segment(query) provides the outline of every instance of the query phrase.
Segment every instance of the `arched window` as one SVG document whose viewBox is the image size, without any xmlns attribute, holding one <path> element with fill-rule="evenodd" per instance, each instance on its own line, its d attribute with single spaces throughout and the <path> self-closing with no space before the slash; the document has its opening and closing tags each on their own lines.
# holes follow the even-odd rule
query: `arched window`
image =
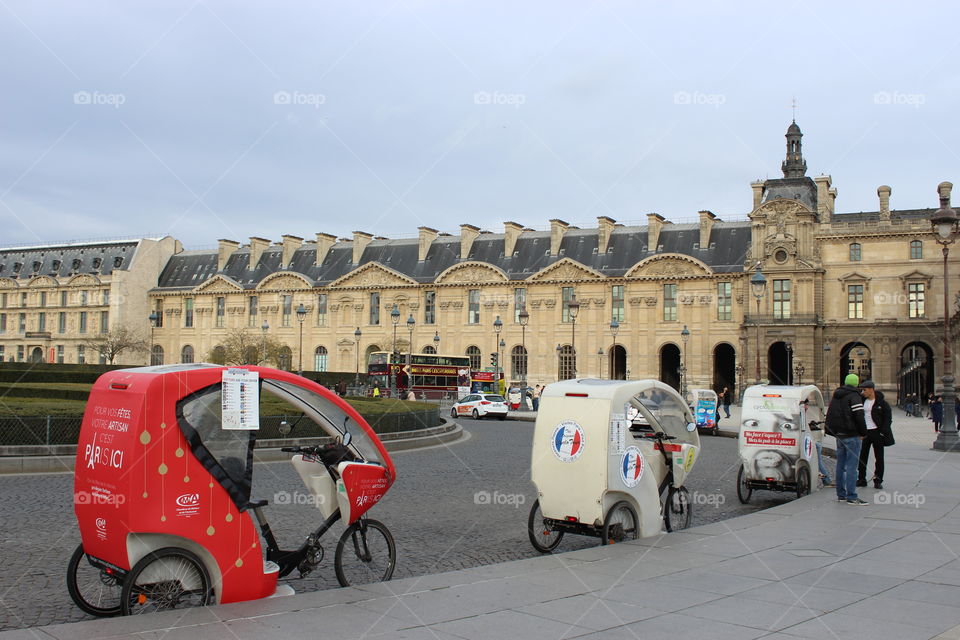
<svg viewBox="0 0 960 640">
<path fill-rule="evenodd" d="M 218 345 L 213 348 L 211 355 L 211 362 L 215 364 L 224 365 L 226 360 L 226 352 L 223 346 Z"/>
<path fill-rule="evenodd" d="M 557 350 L 558 356 L 558 379 L 563 380 L 575 378 L 576 373 L 576 358 L 572 346 L 568 345 L 564 345 Z"/>
<path fill-rule="evenodd" d="M 849 260 L 852 262 L 857 262 L 861 261 L 862 257 L 862 251 L 860 243 L 854 242 L 849 245 Z"/>
<path fill-rule="evenodd" d="M 151 359 L 150 364 L 153 366 L 162 365 L 164 362 L 164 351 L 161 345 L 153 345 L 151 352 Z"/>
<path fill-rule="evenodd" d="M 278 368 L 286 371 L 290 371 L 292 367 L 292 350 L 287 346 L 282 346 L 278 352 Z"/>
<path fill-rule="evenodd" d="M 194 363 L 194 348 L 190 345 L 183 345 L 181 352 L 181 363 Z"/>
<path fill-rule="evenodd" d="M 527 377 L 527 368 L 528 354 L 524 346 L 518 345 L 511 350 L 511 379 L 518 381 L 525 381 Z"/>
<path fill-rule="evenodd" d="M 918 240 L 912 240 L 910 243 L 910 259 L 923 259 L 923 245 L 922 241 Z"/>
<path fill-rule="evenodd" d="M 477 347 L 472 345 L 467 348 L 465 353 L 470 359 L 470 367 L 472 371 L 479 371 L 481 368 L 481 350 Z"/>
<path fill-rule="evenodd" d="M 428 354 L 434 354 L 436 353 L 436 349 L 431 345 L 427 345 L 422 348 L 422 349 L 421 353 Z"/>
<path fill-rule="evenodd" d="M 328 359 L 328 352 L 326 347 L 321 345 L 321 346 L 316 347 L 314 354 L 314 370 L 318 372 L 323 372 L 327 371 Z"/>
</svg>

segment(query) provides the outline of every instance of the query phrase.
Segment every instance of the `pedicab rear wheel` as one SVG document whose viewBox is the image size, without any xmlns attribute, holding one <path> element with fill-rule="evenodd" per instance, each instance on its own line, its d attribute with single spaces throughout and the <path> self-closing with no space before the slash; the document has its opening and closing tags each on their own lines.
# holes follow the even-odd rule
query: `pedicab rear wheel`
<svg viewBox="0 0 960 640">
<path fill-rule="evenodd" d="M 667 532 L 680 530 L 688 528 L 690 524 L 692 515 L 692 505 L 690 499 L 688 490 L 684 487 L 675 488 L 671 486 L 668 491 L 664 508 L 664 515 Z"/>
<path fill-rule="evenodd" d="M 122 614 L 127 615 L 204 606 L 212 603 L 213 598 L 210 576 L 203 563 L 196 555 L 186 549 L 167 547 L 149 553 L 137 562 L 124 581 L 121 597 Z"/>
<path fill-rule="evenodd" d="M 67 572 L 67 586 L 69 594 L 76 605 L 85 612 L 92 615 L 104 617 L 118 615 L 121 611 L 121 602 L 122 580 L 115 575 L 108 574 L 106 570 L 95 566 L 89 562 L 81 544 L 76 549 L 70 559 Z"/>
<path fill-rule="evenodd" d="M 743 504 L 747 504 L 751 497 L 753 489 L 748 485 L 744 466 L 742 464 L 738 470 L 737 479 L 737 493 L 739 501 Z"/>
<path fill-rule="evenodd" d="M 458 416 L 458 414 L 456 408 L 451 408 L 451 417 L 453 418 L 457 418 Z"/>
<path fill-rule="evenodd" d="M 528 536 L 533 547 L 538 551 L 542 553 L 549 553 L 558 546 L 564 535 L 562 531 L 557 531 L 551 528 L 546 522 L 540 509 L 539 500 L 535 500 L 531 509 L 528 520 Z"/>
<path fill-rule="evenodd" d="M 337 578 L 342 587 L 390 580 L 396 564 L 396 546 L 391 533 L 384 524 L 376 520 L 363 518 L 348 527 L 341 536 L 335 552 L 334 565 Z"/>
<path fill-rule="evenodd" d="M 601 534 L 601 541 L 603 545 L 629 540 L 637 539 L 639 535 L 639 519 L 636 511 L 632 505 L 626 501 L 616 502 L 606 515 Z"/>
<path fill-rule="evenodd" d="M 804 466 L 797 470 L 796 487 L 796 494 L 798 498 L 811 494 L 811 485 L 810 472 L 808 468 Z"/>
</svg>

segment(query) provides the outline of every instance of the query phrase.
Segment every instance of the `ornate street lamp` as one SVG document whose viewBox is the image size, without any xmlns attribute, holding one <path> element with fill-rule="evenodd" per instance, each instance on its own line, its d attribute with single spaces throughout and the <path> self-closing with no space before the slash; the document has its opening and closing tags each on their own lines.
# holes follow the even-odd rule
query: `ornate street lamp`
<svg viewBox="0 0 960 640">
<path fill-rule="evenodd" d="M 406 364 L 405 371 L 407 378 L 407 388 L 408 392 L 413 386 L 413 378 L 411 369 L 412 355 L 412 335 L 416 322 L 411 312 L 406 322 L 408 330 L 408 350 L 406 358 Z"/>
<path fill-rule="evenodd" d="M 949 192 L 952 187 L 952 183 L 944 182 L 937 186 L 940 197 L 940 208 L 930 218 L 936 242 L 942 246 L 943 264 L 944 313 L 943 324 L 943 373 L 942 377 L 943 423 L 932 448 L 944 451 L 960 451 L 960 442 L 957 431 L 955 401 L 956 393 L 952 368 L 952 358 L 949 329 L 950 319 L 948 264 L 949 248 L 955 241 L 960 225 L 957 214 L 950 206 Z"/>
<path fill-rule="evenodd" d="M 792 342 L 788 341 L 784 344 L 788 355 L 787 378 L 787 386 L 792 385 L 792 380 L 790 379 L 791 371 L 793 363 L 793 347 Z"/>
<path fill-rule="evenodd" d="M 579 312 L 580 304 L 576 299 L 576 295 L 573 294 L 568 304 L 568 310 L 571 321 L 572 329 L 572 339 L 571 343 L 573 362 L 573 378 L 577 378 L 577 354 L 575 344 L 575 330 L 576 320 Z"/>
<path fill-rule="evenodd" d="M 830 344 L 826 343 L 823 347 L 824 355 L 824 385 L 829 392 L 830 387 L 829 374 L 831 366 L 829 362 L 830 353 L 832 349 Z"/>
<path fill-rule="evenodd" d="M 760 329 L 759 325 L 760 319 L 760 309 L 761 301 L 765 294 L 767 281 L 761 271 L 761 265 L 758 260 L 755 273 L 750 280 L 751 289 L 757 303 L 757 314 L 755 322 L 756 326 L 756 383 L 760 385 Z"/>
<path fill-rule="evenodd" d="M 805 369 L 801 361 L 797 359 L 797 362 L 793 369 L 793 372 L 795 376 L 795 383 L 802 386 L 802 379 Z"/>
<path fill-rule="evenodd" d="M 358 326 L 354 333 L 355 341 L 356 356 L 355 373 L 355 386 L 359 386 L 359 360 L 360 344 L 360 340 L 362 333 Z"/>
<path fill-rule="evenodd" d="M 523 383 L 526 387 L 527 375 L 527 362 L 528 358 L 525 346 L 525 329 L 529 322 L 529 314 L 524 307 L 518 314 L 518 320 L 522 330 L 522 360 L 523 366 L 522 371 L 518 372 Z"/>
<path fill-rule="evenodd" d="M 302 375 L 303 372 L 302 359 L 303 329 L 303 324 L 306 318 L 307 310 L 301 302 L 296 311 L 296 314 L 299 325 L 299 336 L 298 355 L 299 362 L 298 369 L 299 367 L 298 375 Z"/>
<path fill-rule="evenodd" d="M 603 379 L 602 369 L 602 365 L 603 349 L 599 348 L 597 352 L 598 358 L 598 367 L 599 379 Z"/>
<path fill-rule="evenodd" d="M 388 358 L 388 379 L 387 383 L 395 397 L 399 395 L 396 380 L 395 361 L 397 357 L 397 340 L 396 338 L 397 328 L 401 315 L 395 302 L 390 313 L 391 322 L 393 326 L 393 344 L 391 352 Z"/>
<path fill-rule="evenodd" d="M 680 369 L 681 371 L 681 395 L 686 396 L 687 388 L 687 370 L 686 363 L 687 343 L 691 334 L 685 324 L 680 334 L 683 347 L 683 358 Z"/>
<path fill-rule="evenodd" d="M 151 367 L 160 363 L 155 362 L 154 345 L 154 332 L 159 316 L 155 310 L 151 312 L 148 318 L 150 322 L 150 356 L 149 360 Z"/>
<path fill-rule="evenodd" d="M 613 340 L 613 344 L 610 361 L 611 379 L 619 379 L 619 374 L 617 370 L 617 337 L 620 326 L 616 318 L 613 318 L 610 324 L 610 330 Z"/>
<path fill-rule="evenodd" d="M 494 323 L 493 321 L 493 326 L 496 338 L 495 343 L 495 349 L 497 352 L 497 361 L 496 365 L 495 376 L 499 374 L 500 366 L 500 360 L 498 342 L 500 334 L 503 328 L 503 323 L 499 315 L 496 315 Z"/>
<path fill-rule="evenodd" d="M 562 370 L 561 364 L 562 348 L 560 344 L 557 344 L 556 348 L 558 368 L 558 372 L 557 381 L 561 380 Z"/>
<path fill-rule="evenodd" d="M 498 385 L 498 391 L 503 394 L 505 385 L 504 380 L 504 368 L 502 359 L 504 350 L 506 345 L 505 341 L 501 338 L 499 342 L 498 359 L 498 365 L 500 377 L 500 381 Z"/>
</svg>

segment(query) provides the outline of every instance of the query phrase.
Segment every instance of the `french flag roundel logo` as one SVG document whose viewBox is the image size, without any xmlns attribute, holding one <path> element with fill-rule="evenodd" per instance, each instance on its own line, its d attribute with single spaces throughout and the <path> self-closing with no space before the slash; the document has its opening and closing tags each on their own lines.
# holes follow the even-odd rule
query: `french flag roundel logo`
<svg viewBox="0 0 960 640">
<path fill-rule="evenodd" d="M 583 451 L 584 447 L 584 433 L 582 427 L 577 423 L 573 421 L 565 421 L 556 426 L 553 437 L 553 450 L 557 458 L 563 462 L 572 462 L 579 458 Z"/>
<path fill-rule="evenodd" d="M 628 488 L 632 488 L 638 485 L 644 472 L 644 460 L 639 448 L 631 446 L 627 448 L 622 457 L 621 464 L 621 476 L 624 483 Z"/>
<path fill-rule="evenodd" d="M 813 451 L 814 445 L 811 437 L 809 435 L 804 437 L 804 457 L 807 459 L 811 459 L 813 455 Z"/>
</svg>

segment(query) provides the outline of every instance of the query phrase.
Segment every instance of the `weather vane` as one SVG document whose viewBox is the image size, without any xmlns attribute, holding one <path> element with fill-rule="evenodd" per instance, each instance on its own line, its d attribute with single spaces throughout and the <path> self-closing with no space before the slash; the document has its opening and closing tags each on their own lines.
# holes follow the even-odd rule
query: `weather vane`
<svg viewBox="0 0 960 640">
<path fill-rule="evenodd" d="M 792 117 L 794 124 L 796 120 L 797 105 L 797 101 L 795 97 L 794 97 L 791 104 L 792 110 Z"/>
</svg>

